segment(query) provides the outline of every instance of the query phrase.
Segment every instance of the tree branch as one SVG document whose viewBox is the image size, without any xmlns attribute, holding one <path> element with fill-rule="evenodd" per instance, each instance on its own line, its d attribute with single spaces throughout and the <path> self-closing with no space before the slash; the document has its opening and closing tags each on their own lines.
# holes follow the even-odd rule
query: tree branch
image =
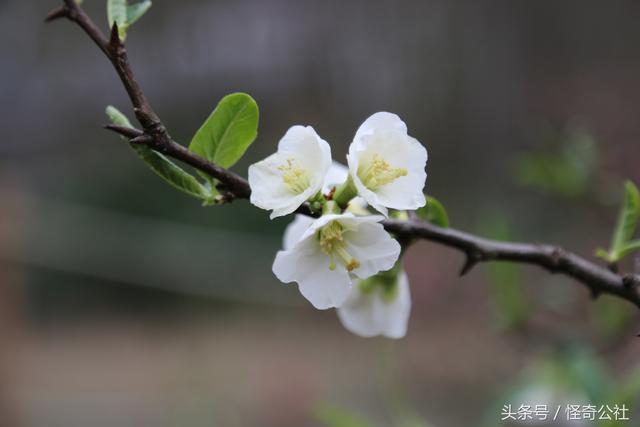
<svg viewBox="0 0 640 427">
<path fill-rule="evenodd" d="M 386 229 L 404 241 L 409 241 L 417 238 L 432 241 L 462 251 L 467 257 L 460 275 L 468 273 L 477 263 L 489 261 L 505 261 L 535 265 L 554 273 L 564 274 L 575 279 L 589 289 L 594 297 L 603 294 L 610 294 L 628 301 L 640 307 L 640 275 L 622 276 L 564 249 L 551 245 L 501 242 L 483 238 L 451 228 L 442 228 L 413 218 L 406 221 L 390 219 L 381 222 Z M 79 25 L 110 60 L 129 96 L 142 130 L 111 125 L 105 127 L 127 138 L 133 143 L 144 144 L 155 150 L 178 160 L 212 176 L 224 186 L 231 197 L 246 199 L 250 198 L 251 190 L 246 179 L 195 154 L 173 140 L 146 98 L 132 71 L 125 47 L 118 37 L 118 30 L 115 23 L 108 40 L 75 0 L 64 0 L 64 6 L 52 11 L 46 18 L 47 22 L 65 17 Z M 308 206 L 304 205 L 297 212 L 310 215 Z"/>
</svg>

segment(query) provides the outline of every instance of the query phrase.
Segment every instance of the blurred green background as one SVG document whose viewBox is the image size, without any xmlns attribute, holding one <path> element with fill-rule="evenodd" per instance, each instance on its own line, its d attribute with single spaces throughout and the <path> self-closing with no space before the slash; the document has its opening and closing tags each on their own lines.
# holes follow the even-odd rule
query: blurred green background
<svg viewBox="0 0 640 427">
<path fill-rule="evenodd" d="M 4 0 L 0 2 L 0 99 L 0 355 L 0 425 L 9 427 L 104 426 L 417 427 L 498 426 L 503 404 L 628 404 L 637 420 L 639 319 L 633 307 L 604 297 L 593 303 L 583 287 L 533 268 L 498 264 L 480 266 L 461 280 L 457 275 L 464 256 L 426 241 L 415 245 L 405 259 L 412 287 L 413 309 L 407 338 L 397 341 L 357 338 L 343 329 L 333 311 L 318 312 L 300 296 L 295 286 L 278 283 L 270 269 L 288 219 L 268 221 L 268 214 L 242 202 L 204 209 L 154 176 L 118 138 L 101 129 L 107 103 L 132 116 L 125 94 L 107 60 L 79 29 L 69 23 L 41 24 L 43 17 L 60 1 Z M 245 175 L 247 166 L 273 152 L 280 137 L 293 124 L 311 124 L 331 144 L 335 159 L 343 159 L 356 128 L 370 114 L 383 110 L 398 113 L 429 152 L 427 191 L 446 204 L 452 226 L 496 238 L 559 243 L 587 257 L 609 241 L 625 177 L 640 183 L 640 120 L 640 4 L 636 1 L 385 1 L 371 0 L 304 2 L 289 0 L 156 0 L 150 12 L 131 29 L 127 41 L 132 63 L 145 92 L 174 137 L 186 144 L 223 95 L 235 91 L 249 92 L 262 109 L 259 137 L 235 171 Z M 103 0 L 84 1 L 95 21 L 107 28 Z M 639 270 L 633 256 L 620 266 L 625 271 Z"/>
</svg>

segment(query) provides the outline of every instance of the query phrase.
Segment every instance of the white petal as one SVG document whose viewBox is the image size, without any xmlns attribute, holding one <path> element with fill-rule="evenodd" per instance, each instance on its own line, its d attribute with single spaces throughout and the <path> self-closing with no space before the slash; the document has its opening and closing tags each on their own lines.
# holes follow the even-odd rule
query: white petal
<svg viewBox="0 0 640 427">
<path fill-rule="evenodd" d="M 296 215 L 294 219 L 287 227 L 284 234 L 284 249 L 287 250 L 292 249 L 301 239 L 304 233 L 309 227 L 313 223 L 314 219 L 310 217 L 303 215 Z"/>
<path fill-rule="evenodd" d="M 345 268 L 339 265 L 333 271 L 329 269 L 330 258 L 321 252 L 314 235 L 303 238 L 289 250 L 279 251 L 273 265 L 273 271 L 280 281 L 285 283 L 298 282 L 300 293 L 318 309 L 326 309 L 339 306 L 344 302 L 349 293 L 351 286 L 351 280 Z"/>
<path fill-rule="evenodd" d="M 381 271 L 386 271 L 393 267 L 399 257 L 401 250 L 400 244 L 393 238 L 388 233 L 381 224 L 375 223 L 363 223 L 358 227 L 357 231 L 349 232 L 344 235 L 347 246 L 347 251 L 356 259 L 360 262 L 360 266 L 351 272 L 363 280 Z"/>
<path fill-rule="evenodd" d="M 355 286 L 344 304 L 337 309 L 339 318 L 344 327 L 355 334 L 365 337 L 370 337 L 381 335 L 391 338 L 400 338 L 406 335 L 411 306 L 410 290 L 406 274 L 402 271 L 399 275 L 398 282 L 398 293 L 393 301 L 386 301 L 383 297 L 381 291 L 377 289 L 369 293 L 364 294 Z"/>
<path fill-rule="evenodd" d="M 355 137 L 357 141 L 360 137 L 366 134 L 369 134 L 379 129 L 397 129 L 405 133 L 407 132 L 406 124 L 395 114 L 386 112 L 377 112 L 364 121 L 357 131 Z"/>
<path fill-rule="evenodd" d="M 313 195 L 321 190 L 325 177 L 331 166 L 331 152 L 329 144 L 319 136 L 311 126 L 301 126 L 297 125 L 290 128 L 285 135 L 280 141 L 278 147 L 278 152 L 288 157 L 292 157 L 306 170 L 312 172 L 312 186 L 314 189 Z"/>
<path fill-rule="evenodd" d="M 310 301 L 314 307 L 321 310 L 338 307 L 342 305 L 346 299 L 351 289 L 352 284 L 349 275 L 344 267 L 338 266 L 333 271 L 328 268 L 328 261 L 327 264 L 317 265 L 317 268 L 310 270 L 308 274 L 299 283 L 299 287 L 300 291 L 306 299 Z"/>
</svg>

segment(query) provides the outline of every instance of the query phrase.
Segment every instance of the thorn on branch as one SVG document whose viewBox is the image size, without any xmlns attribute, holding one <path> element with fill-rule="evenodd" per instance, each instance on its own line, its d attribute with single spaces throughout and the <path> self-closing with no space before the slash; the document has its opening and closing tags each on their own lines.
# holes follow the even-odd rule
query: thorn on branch
<svg viewBox="0 0 640 427">
<path fill-rule="evenodd" d="M 105 129 L 110 130 L 116 133 L 125 137 L 130 140 L 145 135 L 142 131 L 128 127 L 120 126 L 112 124 L 108 124 L 104 126 Z"/>
<path fill-rule="evenodd" d="M 117 52 L 117 51 L 122 45 L 119 34 L 119 29 L 116 21 L 115 23 L 115 20 L 111 28 L 109 43 L 109 46 L 112 51 L 113 52 Z"/>
<path fill-rule="evenodd" d="M 46 23 L 52 22 L 58 19 L 64 18 L 68 18 L 70 16 L 68 8 L 65 6 L 61 6 L 57 8 L 48 13 L 44 21 Z"/>
<path fill-rule="evenodd" d="M 464 276 L 470 272 L 482 259 L 481 253 L 475 251 L 471 251 L 466 253 L 466 259 L 464 264 L 459 274 L 460 276 Z"/>
<path fill-rule="evenodd" d="M 145 134 L 143 134 L 133 138 L 128 141 L 132 144 L 145 145 L 149 145 L 153 140 L 154 139 L 150 136 Z"/>
<path fill-rule="evenodd" d="M 591 297 L 594 300 L 598 299 L 601 294 L 601 291 L 593 287 L 590 287 Z"/>
</svg>

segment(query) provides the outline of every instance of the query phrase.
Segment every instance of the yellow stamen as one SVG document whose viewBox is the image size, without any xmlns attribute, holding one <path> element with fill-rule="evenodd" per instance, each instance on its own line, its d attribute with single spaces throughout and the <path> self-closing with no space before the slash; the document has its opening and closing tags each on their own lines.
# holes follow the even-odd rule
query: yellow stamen
<svg viewBox="0 0 640 427">
<path fill-rule="evenodd" d="M 403 168 L 394 168 L 385 160 L 380 155 L 376 153 L 369 159 L 363 160 L 358 169 L 357 174 L 365 186 L 371 190 L 375 190 L 382 186 L 389 184 L 401 177 L 409 175 L 407 169 Z"/>
<path fill-rule="evenodd" d="M 305 191 L 309 187 L 310 183 L 309 176 L 305 170 L 295 165 L 295 159 L 287 159 L 287 164 L 277 167 L 283 173 L 282 177 L 283 181 L 294 194 L 299 194 Z"/>
<path fill-rule="evenodd" d="M 319 242 L 322 252 L 330 256 L 330 262 L 329 269 L 333 271 L 336 267 L 336 258 L 344 265 L 349 272 L 350 272 L 359 267 L 360 263 L 347 252 L 343 236 L 344 230 L 341 224 L 336 221 L 332 221 L 322 228 L 318 233 Z"/>
</svg>

